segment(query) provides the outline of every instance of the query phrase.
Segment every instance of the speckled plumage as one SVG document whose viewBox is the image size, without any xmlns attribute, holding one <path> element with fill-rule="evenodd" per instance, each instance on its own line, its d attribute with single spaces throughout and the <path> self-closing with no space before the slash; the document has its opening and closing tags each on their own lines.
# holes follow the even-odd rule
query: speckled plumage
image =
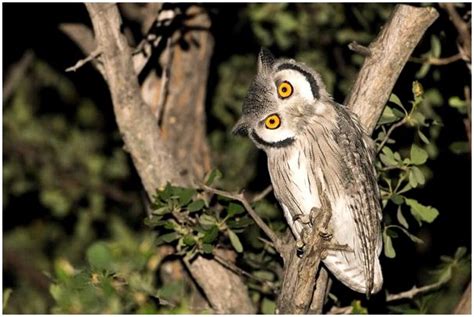
<svg viewBox="0 0 474 317">
<path fill-rule="evenodd" d="M 268 166 L 275 194 L 282 207 L 286 219 L 295 237 L 299 239 L 303 229 L 309 225 L 295 215 L 309 215 L 313 207 L 321 207 L 319 188 L 329 197 L 332 213 L 329 229 L 333 236 L 332 242 L 338 244 L 347 244 L 354 252 L 329 250 L 323 262 L 332 274 L 345 285 L 358 292 L 370 294 L 380 290 L 383 280 L 378 258 L 382 247 L 380 224 L 381 212 L 378 187 L 372 160 L 373 155 L 370 138 L 364 133 L 357 120 L 348 110 L 333 101 L 327 93 L 319 75 L 303 64 L 284 59 L 275 60 L 269 52 L 262 50 L 259 57 L 258 73 L 251 85 L 243 107 L 243 114 L 233 131 L 249 136 L 257 146 L 266 152 L 268 159 Z M 283 99 L 277 94 L 276 85 L 283 80 L 290 82 L 295 90 L 290 97 Z M 276 129 L 267 129 L 263 122 L 271 114 L 277 114 L 281 119 L 281 125 Z"/>
</svg>

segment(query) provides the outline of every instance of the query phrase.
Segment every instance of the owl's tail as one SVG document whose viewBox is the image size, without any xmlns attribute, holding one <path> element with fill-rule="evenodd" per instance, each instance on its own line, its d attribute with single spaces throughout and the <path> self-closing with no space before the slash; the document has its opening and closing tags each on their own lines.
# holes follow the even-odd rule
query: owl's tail
<svg viewBox="0 0 474 317">
<path fill-rule="evenodd" d="M 366 245 L 361 245 L 361 241 L 356 235 L 355 223 L 348 210 L 346 205 L 341 201 L 337 201 L 335 207 L 339 212 L 333 213 L 331 221 L 331 226 L 333 230 L 333 237 L 332 242 L 341 245 L 346 245 L 353 251 L 328 251 L 327 257 L 322 261 L 330 272 L 340 281 L 354 291 L 367 294 L 367 295 L 377 293 L 382 288 L 383 278 L 379 258 L 383 245 L 381 236 L 377 236 L 376 249 L 372 251 L 374 253 L 364 255 L 370 259 L 366 261 L 373 261 L 373 272 L 368 268 L 363 254 L 370 251 Z"/>
</svg>

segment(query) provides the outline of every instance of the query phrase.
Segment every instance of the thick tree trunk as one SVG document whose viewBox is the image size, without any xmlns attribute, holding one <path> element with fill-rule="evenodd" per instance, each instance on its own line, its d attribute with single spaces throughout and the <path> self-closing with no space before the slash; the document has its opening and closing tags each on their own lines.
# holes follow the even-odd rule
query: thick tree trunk
<svg viewBox="0 0 474 317">
<path fill-rule="evenodd" d="M 204 173 L 209 167 L 209 151 L 206 144 L 204 102 L 208 68 L 213 44 L 208 31 L 209 19 L 206 12 L 194 6 L 189 7 L 187 14 L 192 13 L 194 18 L 188 21 L 187 31 L 181 34 L 180 41 L 173 42 L 173 37 L 168 48 L 174 51 L 169 77 L 169 93 L 164 102 L 159 102 L 161 117 L 161 131 L 151 107 L 143 100 L 135 68 L 138 63 L 132 59 L 132 52 L 121 30 L 121 19 L 116 5 L 86 3 L 93 25 L 96 44 L 96 54 L 100 54 L 100 70 L 108 84 L 112 99 L 116 120 L 127 150 L 130 154 L 147 193 L 151 197 L 157 189 L 169 182 L 175 185 L 191 186 L 197 179 L 201 179 Z M 189 267 L 191 273 L 206 296 L 212 308 L 218 313 L 254 313 L 255 309 L 249 297 L 247 288 L 239 276 L 223 267 L 215 261 L 198 257 Z M 187 41 L 188 46 L 183 44 L 182 40 Z M 146 100 L 153 101 L 153 97 Z"/>
</svg>

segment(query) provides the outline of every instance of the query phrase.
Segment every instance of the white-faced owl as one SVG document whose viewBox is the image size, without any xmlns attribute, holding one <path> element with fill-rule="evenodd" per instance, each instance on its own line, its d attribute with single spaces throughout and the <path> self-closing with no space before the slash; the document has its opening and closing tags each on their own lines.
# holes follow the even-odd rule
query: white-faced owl
<svg viewBox="0 0 474 317">
<path fill-rule="evenodd" d="M 333 101 L 326 89 L 319 74 L 305 65 L 289 59 L 275 59 L 268 50 L 262 49 L 258 59 L 258 73 L 251 84 L 243 105 L 242 116 L 234 128 L 234 133 L 249 136 L 256 146 L 266 152 L 269 172 L 275 196 L 281 205 L 285 217 L 296 239 L 300 239 L 302 231 L 312 225 L 301 220 L 310 214 L 312 209 L 321 207 L 321 196 L 323 192 L 330 202 L 331 216 L 328 229 L 332 235 L 332 243 L 348 246 L 350 250 L 329 250 L 322 262 L 338 280 L 355 291 L 369 295 L 381 289 L 383 281 L 379 258 L 382 247 L 380 195 L 373 163 L 374 154 L 370 137 L 365 133 L 356 116 L 343 106 Z"/>
</svg>

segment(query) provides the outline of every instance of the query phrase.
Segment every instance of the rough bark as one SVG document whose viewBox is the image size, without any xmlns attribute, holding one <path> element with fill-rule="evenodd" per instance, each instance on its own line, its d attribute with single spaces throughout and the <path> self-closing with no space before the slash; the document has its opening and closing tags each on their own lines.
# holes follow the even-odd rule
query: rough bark
<svg viewBox="0 0 474 317">
<path fill-rule="evenodd" d="M 397 80 L 405 64 L 426 30 L 438 17 L 438 12 L 432 7 L 424 8 L 405 5 L 397 5 L 388 21 L 377 37 L 369 46 L 370 55 L 366 57 L 362 67 L 352 89 L 345 102 L 346 106 L 359 116 L 360 120 L 367 132 L 371 134 L 379 118 Z"/>
<path fill-rule="evenodd" d="M 437 11 L 433 8 L 419 8 L 406 5 L 397 5 L 389 19 L 375 40 L 369 45 L 368 49 L 358 49 L 366 58 L 352 89 L 345 102 L 346 106 L 359 116 L 361 122 L 367 132 L 371 134 L 383 110 L 398 77 L 412 52 L 426 30 L 438 17 Z M 308 275 L 309 267 L 306 259 L 292 256 L 285 260 L 283 285 L 278 301 L 278 312 L 293 313 L 303 313 L 321 311 L 325 300 L 326 289 L 315 290 L 315 285 L 327 285 L 327 275 L 319 274 L 318 281 L 313 277 L 316 273 Z M 320 263 L 320 258 L 312 260 L 312 265 Z M 309 245 L 308 248 L 317 248 L 319 245 Z M 320 239 L 314 243 L 323 243 Z"/>
<path fill-rule="evenodd" d="M 151 198 L 156 189 L 169 182 L 175 185 L 191 186 L 195 178 L 201 176 L 208 165 L 208 148 L 202 143 L 205 139 L 204 116 L 204 93 L 207 80 L 207 69 L 212 49 L 212 40 L 207 32 L 190 29 L 188 33 L 182 35 L 192 43 L 187 47 L 178 47 L 177 43 L 172 43 L 170 48 L 175 50 L 176 59 L 172 66 L 170 84 L 179 84 L 179 91 L 170 86 L 170 90 L 163 120 L 165 128 L 161 131 L 150 106 L 144 101 L 132 58 L 132 51 L 121 31 L 121 19 L 116 4 L 100 4 L 86 3 L 93 24 L 96 48 L 100 54 L 101 71 L 109 87 L 117 123 L 127 150 L 130 154 L 145 189 Z M 215 261 L 199 257 L 188 267 L 214 310 L 224 313 L 238 312 L 243 313 L 252 313 L 256 311 L 248 297 L 247 288 L 239 276 L 223 267 Z M 203 12 L 195 16 L 195 23 L 200 23 L 199 19 L 209 19 Z M 190 156 L 183 160 L 179 147 L 183 147 Z M 232 294 L 221 290 L 233 289 Z M 198 74 L 196 67 L 200 70 Z"/>
</svg>

